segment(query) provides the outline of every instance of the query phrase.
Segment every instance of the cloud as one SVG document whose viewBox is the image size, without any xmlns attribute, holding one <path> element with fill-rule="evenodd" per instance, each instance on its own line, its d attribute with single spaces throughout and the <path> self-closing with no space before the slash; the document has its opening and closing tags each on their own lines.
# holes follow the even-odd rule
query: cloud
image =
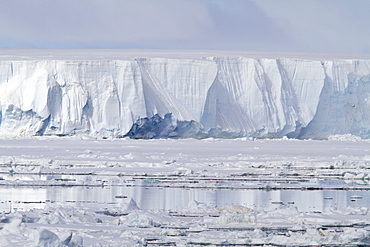
<svg viewBox="0 0 370 247">
<path fill-rule="evenodd" d="M 163 43 L 167 44 L 179 42 L 185 43 L 195 39 L 203 39 L 211 25 L 205 5 L 198 1 L 158 0 L 154 1 L 138 0 L 132 1 L 110 0 L 106 1 L 96 0 L 81 0 L 77 1 L 61 0 L 54 1 L 44 0 L 29 1 L 25 0 L 9 1 L 5 0 L 0 3 L 0 37 L 32 43 L 35 47 L 39 44 L 54 46 L 53 44 L 60 45 L 64 43 L 68 45 L 75 44 L 79 46 L 146 46 L 150 47 Z"/>
<path fill-rule="evenodd" d="M 228 1 L 218 1 L 218 5 L 214 3 L 217 1 L 212 1 L 208 2 L 208 8 L 214 28 L 210 35 L 216 42 L 213 44 L 217 47 L 229 46 L 230 47 L 236 47 L 233 49 L 262 50 L 273 50 L 276 46 L 276 44 L 288 44 L 289 42 L 283 29 L 274 23 L 272 19 L 268 17 L 262 9 L 252 1 L 236 0 L 232 0 Z"/>
<path fill-rule="evenodd" d="M 369 41 L 370 43 L 370 34 L 367 30 L 369 29 L 370 17 L 368 13 L 370 6 L 370 1 L 366 0 L 358 0 L 354 1 L 342 0 L 309 0 L 279 0 L 281 1 L 268 0 L 256 1 L 256 4 L 264 10 L 267 15 L 289 35 L 294 50 L 328 52 L 370 52 Z"/>
<path fill-rule="evenodd" d="M 366 12 L 369 8 L 370 1 L 365 0 L 349 1 L 341 0 L 311 1 L 301 0 L 184 0 L 80 0 L 76 1 L 68 0 L 1 0 L 0 5 L 0 47 L 37 48 L 109 48 L 220 49 L 272 51 L 367 51 L 370 39 L 366 27 L 370 20 Z"/>
</svg>

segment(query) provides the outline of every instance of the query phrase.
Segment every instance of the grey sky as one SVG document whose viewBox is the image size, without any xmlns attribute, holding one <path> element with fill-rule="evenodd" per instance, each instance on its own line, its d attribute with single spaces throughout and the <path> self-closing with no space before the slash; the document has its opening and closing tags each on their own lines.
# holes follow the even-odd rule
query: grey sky
<svg viewBox="0 0 370 247">
<path fill-rule="evenodd" d="M 0 0 L 0 48 L 111 48 L 166 49 L 209 49 L 263 51 L 303 51 L 326 52 L 370 52 L 370 0 L 364 0 L 103 0 Z"/>
</svg>

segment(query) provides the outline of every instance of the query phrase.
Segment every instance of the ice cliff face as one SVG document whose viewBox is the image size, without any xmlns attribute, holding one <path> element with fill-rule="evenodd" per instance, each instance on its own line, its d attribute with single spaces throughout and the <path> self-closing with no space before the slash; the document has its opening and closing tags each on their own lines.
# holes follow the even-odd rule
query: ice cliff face
<svg viewBox="0 0 370 247">
<path fill-rule="evenodd" d="M 196 59 L 144 58 L 121 60 L 68 60 L 0 61 L 0 136 L 8 136 L 85 134 L 107 136 L 124 136 L 137 120 L 147 118 L 147 125 L 155 115 L 163 118 L 168 113 L 172 113 L 171 124 L 177 121 L 181 122 L 182 130 L 188 121 L 194 128 L 194 121 L 198 122 L 202 133 L 229 132 L 252 136 L 287 136 L 301 138 L 324 138 L 332 134 L 353 134 L 366 138 L 370 138 L 370 60 L 339 60 L 329 61 L 294 59 L 258 59 L 242 57 L 209 57 Z M 171 133 L 178 138 L 178 133 Z"/>
</svg>

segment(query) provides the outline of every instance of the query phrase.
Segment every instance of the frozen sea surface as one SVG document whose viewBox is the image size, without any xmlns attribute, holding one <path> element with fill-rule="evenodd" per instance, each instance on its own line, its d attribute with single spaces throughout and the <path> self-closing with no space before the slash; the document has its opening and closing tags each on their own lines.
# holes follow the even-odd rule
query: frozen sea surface
<svg viewBox="0 0 370 247">
<path fill-rule="evenodd" d="M 335 136 L 326 141 L 275 139 L 277 140 L 227 139 L 141 140 L 44 137 L 0 140 L 0 226 L 0 246 L 270 246 L 289 245 L 312 246 L 349 246 L 366 245 L 370 243 L 370 188 L 369 184 L 370 142 L 349 136 Z"/>
</svg>

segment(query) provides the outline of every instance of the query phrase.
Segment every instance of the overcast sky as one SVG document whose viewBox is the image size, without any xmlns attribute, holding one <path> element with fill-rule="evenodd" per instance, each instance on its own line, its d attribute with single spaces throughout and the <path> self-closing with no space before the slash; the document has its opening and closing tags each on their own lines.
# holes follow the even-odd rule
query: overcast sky
<svg viewBox="0 0 370 247">
<path fill-rule="evenodd" d="M 370 53 L 370 0 L 31 0 L 0 0 L 0 48 L 115 48 L 138 49 L 192 49 L 223 50 L 329 52 L 347 52 Z"/>
</svg>

